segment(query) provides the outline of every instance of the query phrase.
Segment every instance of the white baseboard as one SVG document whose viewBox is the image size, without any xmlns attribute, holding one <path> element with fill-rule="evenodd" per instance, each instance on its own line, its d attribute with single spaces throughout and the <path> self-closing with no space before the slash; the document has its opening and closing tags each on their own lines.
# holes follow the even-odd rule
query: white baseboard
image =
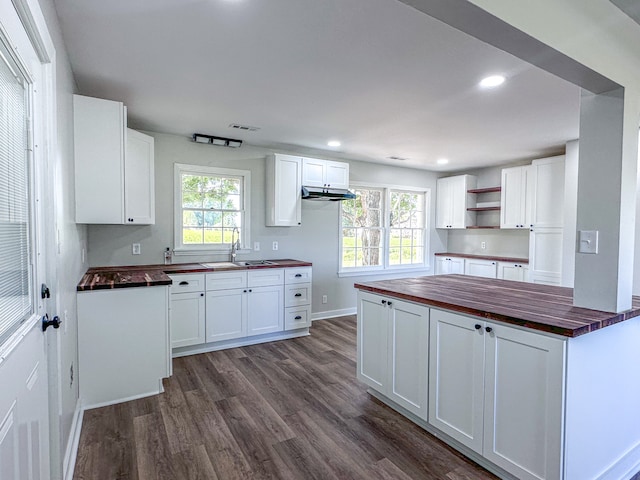
<svg viewBox="0 0 640 480">
<path fill-rule="evenodd" d="M 355 315 L 357 312 L 357 307 L 352 307 L 354 308 L 350 308 L 335 310 L 319 312 L 312 313 L 312 321 L 340 317 L 340 316 Z"/>
<path fill-rule="evenodd" d="M 104 407 L 126 402 L 160 394 L 164 392 L 162 385 L 162 381 L 160 378 L 159 382 L 159 386 L 157 390 L 155 389 L 148 392 L 138 394 L 128 397 L 121 398 L 93 404 L 85 404 L 83 403 L 82 407 L 83 413 L 87 410 Z"/>
<path fill-rule="evenodd" d="M 605 471 L 597 477 L 597 480 L 604 480 L 631 479 L 634 475 L 640 471 L 640 443 L 638 443 L 619 458 Z"/>
<path fill-rule="evenodd" d="M 81 406 L 81 402 L 78 397 L 73 417 L 69 438 L 67 442 L 63 463 L 63 476 L 64 480 L 72 480 L 73 478 L 82 426 L 83 417 L 84 411 Z"/>
<path fill-rule="evenodd" d="M 225 349 L 234 348 L 281 340 L 295 338 L 309 335 L 309 329 L 306 327 L 300 329 L 283 332 L 279 332 L 268 334 L 223 341 L 186 347 L 181 347 L 173 349 L 172 356 L 174 358 L 211 352 Z"/>
</svg>

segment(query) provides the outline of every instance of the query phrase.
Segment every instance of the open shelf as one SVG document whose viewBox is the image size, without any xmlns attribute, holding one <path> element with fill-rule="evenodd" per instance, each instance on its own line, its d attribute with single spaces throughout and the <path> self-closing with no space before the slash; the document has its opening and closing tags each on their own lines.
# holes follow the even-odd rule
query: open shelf
<svg viewBox="0 0 640 480">
<path fill-rule="evenodd" d="M 469 193 L 474 193 L 479 194 L 484 193 L 501 192 L 501 188 L 502 187 L 499 186 L 495 187 L 491 187 L 475 189 L 470 189 L 466 191 Z"/>
<path fill-rule="evenodd" d="M 493 206 L 491 207 L 479 207 L 467 208 L 467 211 L 474 211 L 478 212 L 487 211 L 498 211 L 502 208 L 498 206 Z"/>
<path fill-rule="evenodd" d="M 470 229 L 500 229 L 500 226 L 498 225 L 494 226 L 468 226 L 465 228 Z"/>
</svg>

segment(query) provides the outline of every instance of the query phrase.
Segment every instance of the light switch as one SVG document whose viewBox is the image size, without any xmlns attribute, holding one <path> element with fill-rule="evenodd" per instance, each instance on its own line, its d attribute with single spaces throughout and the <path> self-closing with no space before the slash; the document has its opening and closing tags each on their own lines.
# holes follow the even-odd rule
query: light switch
<svg viewBox="0 0 640 480">
<path fill-rule="evenodd" d="M 592 231 L 580 230 L 579 233 L 579 243 L 578 252 L 588 254 L 598 254 L 598 231 Z"/>
</svg>

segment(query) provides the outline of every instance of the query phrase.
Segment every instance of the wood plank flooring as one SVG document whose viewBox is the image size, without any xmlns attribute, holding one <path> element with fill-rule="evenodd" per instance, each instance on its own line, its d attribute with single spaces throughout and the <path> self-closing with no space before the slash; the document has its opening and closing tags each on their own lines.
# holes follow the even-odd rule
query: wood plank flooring
<svg viewBox="0 0 640 480">
<path fill-rule="evenodd" d="M 440 441 L 367 394 L 365 386 L 356 380 L 356 322 L 355 315 L 313 322 L 312 336 L 174 359 L 174 376 L 165 381 L 165 394 L 85 412 L 74 477 L 78 480 L 146 480 L 150 479 L 185 480 L 281 479 L 294 480 L 321 479 L 399 479 L 485 480 L 497 478 L 459 454 Z"/>
</svg>

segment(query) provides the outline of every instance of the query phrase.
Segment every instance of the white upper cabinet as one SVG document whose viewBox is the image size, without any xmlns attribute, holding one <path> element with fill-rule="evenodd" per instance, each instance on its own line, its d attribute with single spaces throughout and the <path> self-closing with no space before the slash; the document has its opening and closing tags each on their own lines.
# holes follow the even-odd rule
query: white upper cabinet
<svg viewBox="0 0 640 480">
<path fill-rule="evenodd" d="M 302 186 L 334 188 L 339 189 L 348 189 L 349 185 L 349 164 L 345 163 L 319 159 L 302 158 Z"/>
<path fill-rule="evenodd" d="M 530 228 L 532 223 L 532 209 L 535 186 L 535 178 L 531 166 L 522 166 L 516 167 L 502 169 L 501 195 L 501 217 L 500 228 L 508 229 L 523 228 Z"/>
<path fill-rule="evenodd" d="M 266 163 L 266 226 L 299 226 L 301 222 L 301 200 L 302 158 L 288 155 L 275 154 L 267 156 Z"/>
<path fill-rule="evenodd" d="M 74 95 L 74 137 L 76 212 L 76 223 L 111 224 L 153 224 L 155 220 L 154 181 L 154 138 L 126 128 L 126 107 L 120 102 L 82 96 Z"/>
<path fill-rule="evenodd" d="M 534 201 L 532 202 L 531 223 L 534 227 L 541 227 L 548 228 L 552 227 L 563 228 L 564 184 L 564 156 L 558 156 L 533 161 L 531 167 L 535 178 L 534 187 Z"/>
<path fill-rule="evenodd" d="M 475 225 L 475 212 L 471 212 L 467 210 L 473 200 L 467 190 L 476 188 L 476 177 L 471 175 L 461 175 L 459 176 L 447 177 L 438 179 L 437 184 L 436 219 L 436 228 L 450 228 L 463 229 L 469 226 Z"/>
</svg>

